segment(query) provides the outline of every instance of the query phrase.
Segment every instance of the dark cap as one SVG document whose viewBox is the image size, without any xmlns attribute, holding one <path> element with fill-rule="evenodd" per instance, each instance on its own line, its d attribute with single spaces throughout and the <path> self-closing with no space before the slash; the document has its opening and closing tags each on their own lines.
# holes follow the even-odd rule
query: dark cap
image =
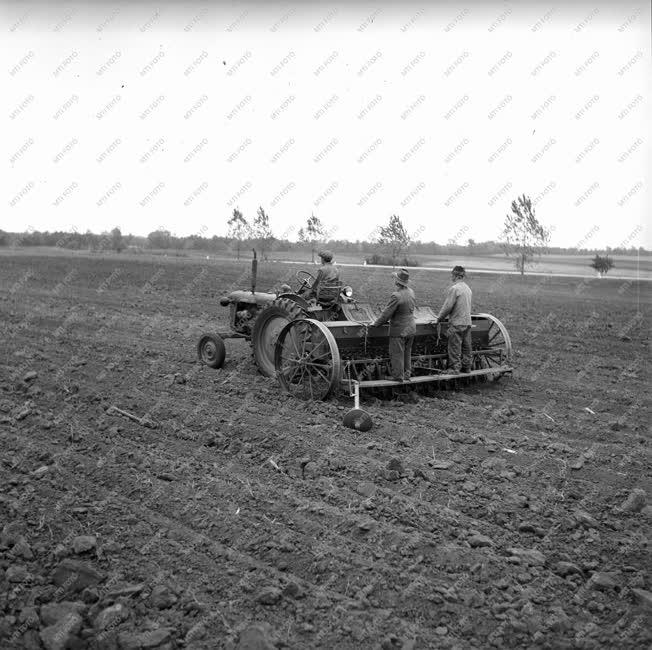
<svg viewBox="0 0 652 650">
<path fill-rule="evenodd" d="M 327 250 L 322 250 L 324 251 L 319 251 L 318 255 L 321 258 L 326 262 L 328 262 L 332 261 L 333 257 L 333 253 L 331 251 Z"/>
</svg>

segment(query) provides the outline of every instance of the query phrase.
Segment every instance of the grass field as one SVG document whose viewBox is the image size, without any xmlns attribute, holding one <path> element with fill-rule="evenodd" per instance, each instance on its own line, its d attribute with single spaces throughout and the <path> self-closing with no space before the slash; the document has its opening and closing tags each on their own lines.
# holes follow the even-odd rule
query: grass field
<svg viewBox="0 0 652 650">
<path fill-rule="evenodd" d="M 342 427 L 342 416 L 352 403 L 346 395 L 315 403 L 298 402 L 283 394 L 275 380 L 258 375 L 246 341 L 228 341 L 226 366 L 214 371 L 196 362 L 198 335 L 226 327 L 228 310 L 218 305 L 221 294 L 249 285 L 249 261 L 156 256 L 11 253 L 0 254 L 0 647 L 38 648 L 55 636 L 75 648 L 327 648 L 648 647 L 652 641 L 648 620 L 652 591 L 648 542 L 652 483 L 649 429 L 649 320 L 652 303 L 648 282 L 470 273 L 475 312 L 491 312 L 507 326 L 515 349 L 513 378 L 405 400 L 362 399 L 376 426 L 365 434 Z M 392 287 L 389 268 L 346 267 L 343 271 L 359 300 L 384 304 Z M 419 303 L 439 308 L 447 285 L 448 275 L 417 268 L 410 272 Z M 298 266 L 270 262 L 259 265 L 259 288 L 265 291 L 291 279 Z"/>
<path fill-rule="evenodd" d="M 449 271 L 454 265 L 461 264 L 471 271 L 515 274 L 513 261 L 503 255 L 483 256 L 413 255 L 422 267 Z M 535 259 L 528 269 L 526 275 L 536 275 L 545 274 L 587 277 L 599 277 L 589 266 L 592 255 L 545 255 Z M 216 263 L 229 260 L 237 261 L 235 252 L 225 251 L 212 254 L 200 250 L 145 250 L 141 251 L 127 250 L 119 254 L 121 259 L 131 260 L 154 261 L 163 258 L 173 261 L 197 261 L 204 264 L 208 262 Z M 652 280 L 652 256 L 617 256 L 611 256 L 616 265 L 605 278 Z M 29 248 L 15 249 L 0 249 L 0 259 L 5 255 L 39 255 L 73 257 L 113 258 L 116 253 L 92 253 L 88 251 L 70 251 L 57 248 L 40 248 L 35 251 Z M 275 261 L 301 262 L 308 265 L 312 264 L 311 255 L 303 251 L 272 251 L 267 254 L 268 260 Z M 335 258 L 338 263 L 346 265 L 355 265 L 364 264 L 364 254 L 336 253 Z M 251 251 L 242 250 L 241 255 L 242 261 L 251 260 Z"/>
</svg>

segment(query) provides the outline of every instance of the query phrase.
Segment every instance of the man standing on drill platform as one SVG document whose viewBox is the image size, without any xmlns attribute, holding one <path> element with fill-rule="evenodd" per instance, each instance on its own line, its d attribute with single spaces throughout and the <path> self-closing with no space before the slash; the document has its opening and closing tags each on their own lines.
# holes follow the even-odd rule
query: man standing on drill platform
<svg viewBox="0 0 652 650">
<path fill-rule="evenodd" d="M 414 337 L 416 333 L 416 324 L 414 314 L 416 303 L 414 291 L 409 287 L 409 274 L 407 270 L 402 269 L 392 274 L 395 280 L 396 290 L 392 293 L 389 303 L 382 313 L 371 326 L 380 326 L 390 321 L 389 342 L 389 348 L 391 367 L 391 378 L 396 381 L 410 380 L 411 372 L 411 354 Z"/>
<path fill-rule="evenodd" d="M 469 286 L 464 282 L 465 270 L 462 266 L 456 266 L 452 269 L 451 276 L 453 284 L 448 289 L 445 301 L 434 322 L 434 324 L 448 316 L 448 370 L 452 373 L 469 373 L 472 365 L 471 308 L 472 292 Z"/>
</svg>

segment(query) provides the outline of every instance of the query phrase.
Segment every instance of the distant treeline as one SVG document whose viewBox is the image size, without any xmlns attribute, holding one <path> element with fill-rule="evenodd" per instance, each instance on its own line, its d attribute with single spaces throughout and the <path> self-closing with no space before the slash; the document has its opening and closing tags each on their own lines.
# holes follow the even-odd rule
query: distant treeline
<svg viewBox="0 0 652 650">
<path fill-rule="evenodd" d="M 157 250 L 199 250 L 209 252 L 235 252 L 239 250 L 244 254 L 253 248 L 260 248 L 261 242 L 255 239 L 237 239 L 221 236 L 204 237 L 197 235 L 178 237 L 167 231 L 161 230 L 150 233 L 147 237 L 123 234 L 116 227 L 113 231 L 100 234 L 61 231 L 49 232 L 31 231 L 23 233 L 11 233 L 0 230 L 0 247 L 57 247 L 73 250 L 105 251 L 130 249 Z M 505 248 L 503 243 L 495 241 L 476 242 L 470 238 L 465 244 L 414 241 L 409 244 L 408 255 L 487 255 L 504 254 Z M 363 255 L 372 254 L 378 251 L 378 244 L 370 241 L 353 241 L 332 239 L 315 244 L 317 248 L 326 247 L 340 254 L 345 253 Z M 587 255 L 607 252 L 612 255 L 633 255 L 638 252 L 646 254 L 652 253 L 644 248 L 597 248 L 583 249 L 548 246 L 544 251 L 549 254 Z M 310 253 L 313 248 L 310 242 L 294 242 L 273 237 L 264 241 L 264 250 L 268 252 L 303 251 Z"/>
</svg>

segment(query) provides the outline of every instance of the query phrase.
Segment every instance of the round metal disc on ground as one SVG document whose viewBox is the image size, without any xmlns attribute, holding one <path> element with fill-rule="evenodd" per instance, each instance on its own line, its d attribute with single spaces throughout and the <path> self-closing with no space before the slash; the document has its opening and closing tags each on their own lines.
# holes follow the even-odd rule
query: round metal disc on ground
<svg viewBox="0 0 652 650">
<path fill-rule="evenodd" d="M 218 334 L 203 334 L 198 343 L 197 349 L 199 360 L 206 365 L 212 368 L 222 368 L 225 359 L 226 353 L 224 342 Z"/>
<path fill-rule="evenodd" d="M 341 368 L 339 350 L 335 339 L 329 329 L 320 322 L 313 319 L 299 319 L 288 323 L 281 331 L 276 342 L 274 362 L 277 378 L 285 391 L 300 399 L 307 400 L 324 400 L 340 382 Z"/>
<path fill-rule="evenodd" d="M 367 431 L 371 429 L 373 424 L 371 416 L 365 411 L 361 409 L 356 409 L 354 408 L 346 413 L 343 419 L 343 424 L 349 428 L 361 431 Z"/>
</svg>

